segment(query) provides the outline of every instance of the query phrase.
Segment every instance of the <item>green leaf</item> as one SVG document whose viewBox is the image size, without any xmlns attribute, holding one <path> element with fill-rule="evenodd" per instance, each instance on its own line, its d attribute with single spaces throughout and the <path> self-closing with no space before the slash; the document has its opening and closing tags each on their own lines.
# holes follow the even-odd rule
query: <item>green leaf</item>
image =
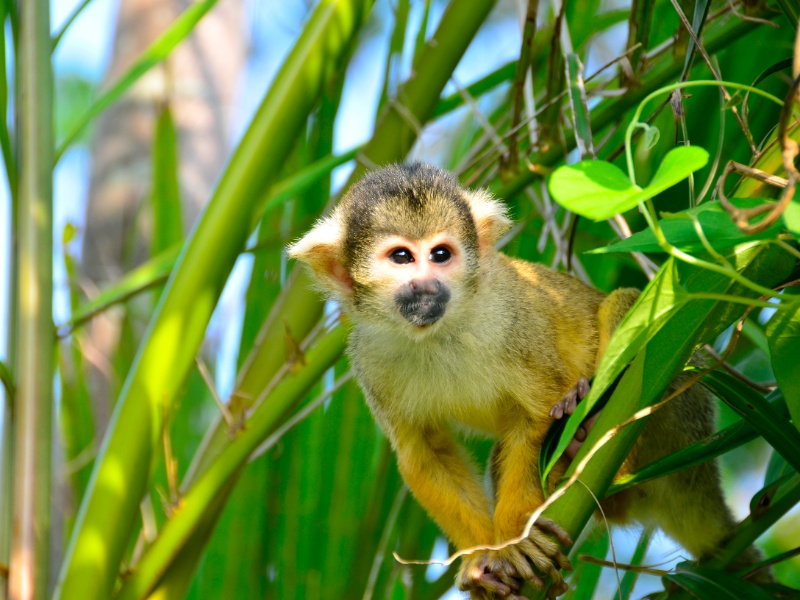
<svg viewBox="0 0 800 600">
<path fill-rule="evenodd" d="M 630 564 L 635 565 L 641 565 L 645 557 L 650 544 L 654 535 L 653 528 L 645 527 L 642 531 L 631 559 Z M 620 583 L 617 594 L 614 594 L 614 598 L 620 598 L 620 600 L 628 600 L 630 597 L 640 573 L 636 570 L 627 570 L 624 575 Z"/>
<path fill-rule="evenodd" d="M 764 486 L 768 486 L 777 481 L 793 470 L 782 456 L 774 450 L 772 450 L 764 478 Z"/>
<path fill-rule="evenodd" d="M 8 75 L 5 68 L 0 73 L 0 116 L 0 150 L 2 154 L 4 169 L 7 178 L 8 188 L 12 201 L 12 206 L 17 196 L 18 186 L 17 158 L 11 142 L 11 137 L 7 120 L 9 105 L 8 99 L 9 93 L 9 82 L 7 78 Z M 4 25 L 9 15 L 12 26 L 12 39 L 16 39 L 16 34 L 13 34 L 15 17 L 14 3 L 3 2 L 0 8 L 0 20 Z M 0 64 L 7 65 L 8 61 L 6 54 L 6 30 L 4 26 L 0 30 Z"/>
<path fill-rule="evenodd" d="M 785 418 L 781 418 L 778 412 L 758 392 L 746 386 L 729 374 L 719 371 L 715 371 L 704 376 L 704 383 L 723 401 L 750 423 L 764 438 L 771 445 L 779 452 L 794 469 L 800 472 L 800 432 L 789 422 Z M 791 406 L 787 400 L 787 404 L 791 413 Z"/>
<path fill-rule="evenodd" d="M 568 53 L 565 57 L 567 81 L 574 133 L 576 141 L 576 147 L 581 156 L 588 154 L 594 155 L 594 150 L 590 118 L 584 79 L 584 68 L 578 55 L 574 53 Z"/>
<path fill-rule="evenodd" d="M 540 476 L 545 479 L 573 437 L 579 425 L 602 399 L 606 392 L 637 354 L 688 299 L 686 292 L 680 287 L 675 259 L 669 259 L 644 291 L 617 328 L 609 343 L 591 387 L 590 393 L 577 407 L 576 411 L 566 422 L 558 444 Z"/>
<path fill-rule="evenodd" d="M 298 196 L 317 183 L 324 177 L 330 177 L 331 172 L 337 167 L 356 158 L 358 153 L 362 151 L 363 146 L 359 146 L 338 155 L 331 155 L 316 161 L 293 173 L 273 186 L 265 197 L 263 206 L 256 211 L 257 222 L 263 214 L 281 205 L 292 197 Z"/>
<path fill-rule="evenodd" d="M 6 364 L 2 361 L 0 361 L 0 381 L 5 389 L 7 394 L 9 398 L 13 399 L 15 395 L 15 387 L 13 377 L 11 371 Z"/>
<path fill-rule="evenodd" d="M 656 145 L 660 139 L 660 130 L 656 127 L 647 125 L 645 130 L 644 137 L 644 142 L 646 150 L 649 151 L 653 149 Z"/>
<path fill-rule="evenodd" d="M 54 52 L 63 37 L 71 25 L 89 4 L 93 0 L 82 0 L 78 6 L 73 11 L 61 27 L 58 32 L 53 35 L 52 47 Z"/>
<path fill-rule="evenodd" d="M 771 238 L 781 230 L 781 224 L 776 224 L 759 234 L 751 235 L 742 233 L 732 221 L 730 216 L 718 202 L 708 202 L 675 214 L 663 213 L 660 222 L 661 229 L 669 243 L 686 252 L 703 251 L 704 247 L 696 231 L 694 222 L 690 217 L 694 217 L 699 221 L 703 232 L 712 247 L 719 251 L 749 240 Z M 647 228 L 611 245 L 588 251 L 592 254 L 599 254 L 619 252 L 663 252 L 652 230 Z M 739 208 L 750 208 L 763 204 L 765 200 L 754 198 L 734 198 L 730 201 Z"/>
<path fill-rule="evenodd" d="M 708 437 L 678 451 L 667 455 L 631 473 L 615 479 L 607 492 L 608 496 L 642 483 L 660 477 L 703 463 L 738 447 L 758 437 L 759 433 L 750 423 L 742 419 L 738 422 Z M 788 418 L 789 414 L 782 396 L 778 392 L 770 395 L 771 405 L 782 419 Z M 780 458 L 780 453 L 774 456 Z"/>
<path fill-rule="evenodd" d="M 593 596 L 603 569 L 602 565 L 582 560 L 578 560 L 574 565 L 574 569 L 569 580 L 569 589 L 562 600 L 591 600 Z M 590 535 L 573 554 L 578 557 L 585 555 L 602 558 L 606 556 L 609 546 L 609 536 L 605 533 L 601 535 Z"/>
<path fill-rule="evenodd" d="M 768 323 L 766 329 L 769 345 L 772 365 L 778 385 L 785 397 L 791 415 L 796 427 L 800 427 L 800 305 L 795 305 L 776 311 Z M 798 294 L 797 288 L 787 288 L 782 296 L 797 300 Z"/>
<path fill-rule="evenodd" d="M 675 185 L 703 166 L 708 162 L 708 153 L 702 148 L 695 146 L 681 146 L 668 151 L 650 184 L 644 188 L 638 188 L 618 167 L 601 161 L 583 161 L 574 165 L 569 165 L 558 168 L 551 176 L 549 186 L 550 192 L 557 202 L 569 210 L 587 218 L 598 221 L 610 218 L 616 214 L 626 212 L 642 202 Z"/>
<path fill-rule="evenodd" d="M 768 600 L 772 597 L 763 589 L 749 582 L 743 580 L 731 574 L 716 570 L 683 564 L 679 566 L 674 574 L 664 575 L 665 579 L 687 590 L 698 598 L 720 600 Z"/>
<path fill-rule="evenodd" d="M 149 289 L 166 281 L 174 265 L 181 247 L 175 246 L 158 255 L 131 271 L 104 290 L 94 298 L 82 305 L 75 310 L 69 320 L 57 326 L 58 336 L 63 337 L 96 315 Z"/>
<path fill-rule="evenodd" d="M 759 491 L 755 496 L 758 513 L 749 515 L 738 527 L 732 539 L 728 541 L 724 549 L 715 557 L 704 565 L 710 568 L 724 569 L 762 534 L 800 502 L 800 476 L 796 473 L 790 473 L 781 479 Z M 755 508 L 751 502 L 751 508 Z"/>
<path fill-rule="evenodd" d="M 163 413 L 171 410 L 193 365 L 210 319 L 235 262 L 250 233 L 249 227 L 264 190 L 274 182 L 297 137 L 305 133 L 308 118 L 337 64 L 349 51 L 371 5 L 369 0 L 345 0 L 318 4 L 285 60 L 226 167 L 183 249 L 127 376 L 96 462 L 54 593 L 55 599 L 105 600 L 111 596 L 148 482 L 148 475 L 161 439 Z M 156 556 L 147 575 L 155 578 L 166 570 L 175 554 Z M 196 508 L 203 513 L 209 499 L 206 495 Z M 222 478 L 225 484 L 234 479 L 229 469 Z M 193 5 L 187 12 L 209 6 L 207 2 Z M 210 499 L 215 499 L 220 490 L 216 486 Z M 235 440 L 241 442 L 254 427 Z M 148 587 L 156 582 L 145 577 Z"/>
<path fill-rule="evenodd" d="M 782 216 L 784 224 L 785 224 L 787 229 L 800 241 L 800 201 L 792 200 L 786 208 Z"/>
<path fill-rule="evenodd" d="M 553 420 L 547 431 L 539 452 L 538 465 L 541 486 L 545 493 L 549 490 L 548 479 L 549 470 L 548 463 L 550 463 L 554 456 L 559 456 L 557 453 L 559 443 L 563 436 L 563 432 L 567 425 L 569 419 L 563 418 Z M 614 381 L 592 405 L 586 416 L 582 421 L 591 417 L 604 408 L 614 393 L 624 373 L 624 371 L 617 376 Z M 593 379 L 589 386 L 593 385 Z"/>
<path fill-rule="evenodd" d="M 476 98 L 485 94 L 493 90 L 499 86 L 513 79 L 516 68 L 517 61 L 515 60 L 502 65 L 492 72 L 460 90 L 440 99 L 432 114 L 432 118 L 437 118 L 454 111 L 465 103 L 465 92 L 468 97 Z"/>
<path fill-rule="evenodd" d="M 597 221 L 608 218 L 618 213 L 626 211 L 636 205 L 642 189 L 632 183 L 622 170 L 610 163 L 596 160 L 587 160 L 574 164 L 560 167 L 554 171 L 550 178 L 549 185 L 550 192 L 556 201 L 567 209 L 580 215 Z"/>
<path fill-rule="evenodd" d="M 153 152 L 153 186 L 152 193 L 153 227 L 152 252 L 155 255 L 183 241 L 183 229 L 180 190 L 178 171 L 178 143 L 176 130 L 169 105 L 165 104 L 159 107 L 156 123 Z"/>
<path fill-rule="evenodd" d="M 91 104 L 96 95 L 96 87 L 89 79 L 77 74 L 67 73 L 57 78 L 55 82 L 56 87 L 55 92 L 56 96 L 55 113 L 56 137 L 62 139 L 77 127 L 82 117 L 85 107 Z M 80 135 L 79 139 L 85 139 L 86 135 Z"/>
<path fill-rule="evenodd" d="M 642 192 L 641 201 L 654 196 L 678 183 L 707 164 L 709 156 L 707 151 L 697 146 L 680 146 L 669 151 L 664 158 L 655 175 L 648 186 Z"/>
</svg>

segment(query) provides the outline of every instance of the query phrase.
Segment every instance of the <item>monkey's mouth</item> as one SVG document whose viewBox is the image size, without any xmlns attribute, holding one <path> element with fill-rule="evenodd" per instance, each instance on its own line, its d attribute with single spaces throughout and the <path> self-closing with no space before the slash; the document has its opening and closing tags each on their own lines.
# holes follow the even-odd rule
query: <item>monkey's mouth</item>
<svg viewBox="0 0 800 600">
<path fill-rule="evenodd" d="M 398 302 L 400 312 L 405 319 L 414 326 L 421 327 L 426 327 L 435 323 L 444 315 L 446 308 L 446 302 L 435 298 L 431 298 L 407 302 Z"/>
<path fill-rule="evenodd" d="M 450 298 L 450 293 L 448 288 L 436 282 L 435 285 L 421 286 L 404 286 L 394 298 L 400 313 L 408 322 L 417 327 L 423 328 L 432 325 L 442 318 Z"/>
</svg>

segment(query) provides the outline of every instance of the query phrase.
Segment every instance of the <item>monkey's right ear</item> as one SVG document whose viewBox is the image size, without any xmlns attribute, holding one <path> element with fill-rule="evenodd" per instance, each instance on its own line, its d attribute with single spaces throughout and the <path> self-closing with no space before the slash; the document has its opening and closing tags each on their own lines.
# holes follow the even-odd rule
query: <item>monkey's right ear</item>
<svg viewBox="0 0 800 600">
<path fill-rule="evenodd" d="M 490 193 L 484 190 L 475 190 L 467 193 L 467 198 L 474 221 L 475 220 L 481 252 L 488 248 L 495 248 L 497 243 L 504 233 L 510 229 L 512 222 L 507 215 L 507 209 L 504 203 L 492 197 Z"/>
<path fill-rule="evenodd" d="M 344 228 L 335 212 L 332 216 L 320 220 L 314 226 L 304 237 L 289 246 L 287 250 L 290 257 L 301 261 L 310 266 L 319 282 L 327 291 L 337 294 L 351 295 L 353 290 L 353 282 L 342 260 L 344 241 Z"/>
</svg>

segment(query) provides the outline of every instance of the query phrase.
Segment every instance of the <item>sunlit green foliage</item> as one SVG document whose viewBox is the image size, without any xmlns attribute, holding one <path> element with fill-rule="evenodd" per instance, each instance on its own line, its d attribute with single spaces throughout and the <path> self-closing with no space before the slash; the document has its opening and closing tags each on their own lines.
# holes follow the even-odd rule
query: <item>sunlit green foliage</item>
<svg viewBox="0 0 800 600">
<path fill-rule="evenodd" d="M 54 594 L 59 600 L 120 598 L 436 599 L 452 588 L 454 569 L 402 565 L 391 557 L 444 559 L 446 543 L 403 485 L 387 442 L 375 426 L 351 377 L 344 350 L 347 327 L 334 308 L 326 310 L 308 275 L 285 261 L 284 246 L 304 232 L 340 191 L 333 170 L 346 165 L 349 185 L 372 166 L 413 159 L 433 161 L 456 172 L 465 185 L 486 187 L 508 203 L 518 225 L 504 242 L 507 253 L 570 271 L 604 291 L 627 285 L 645 290 L 612 342 L 579 418 L 621 376 L 584 452 L 606 431 L 658 400 L 697 348 L 707 344 L 741 376 L 707 373 L 703 382 L 722 398 L 722 435 L 616 482 L 611 480 L 644 422 L 636 421 L 602 448 L 580 480 L 598 495 L 722 454 L 748 458 L 724 464 L 737 477 L 751 463 L 771 457 L 762 490 L 751 490 L 753 510 L 721 557 L 705 565 L 680 564 L 665 575 L 670 590 L 684 589 L 701 597 L 771 597 L 722 569 L 779 519 L 782 531 L 760 537 L 782 585 L 800 586 L 797 545 L 798 464 L 800 399 L 800 297 L 793 288 L 799 277 L 800 202 L 792 200 L 771 226 L 755 233 L 737 225 L 717 199 L 721 170 L 732 160 L 786 180 L 777 128 L 788 87 L 799 2 L 784 0 L 768 8 L 755 3 L 659 0 L 612 8 L 599 0 L 557 3 L 517 2 L 530 18 L 519 27 L 514 3 L 488 0 L 318 0 L 253 117 L 189 238 L 183 240 L 177 176 L 180 160 L 170 106 L 157 106 L 149 205 L 155 228 L 150 259 L 89 300 L 79 295 L 80 260 L 65 251 L 71 317 L 53 325 L 60 393 L 59 426 L 66 468 L 55 473 L 74 501 L 55 508 L 64 515 L 64 532 L 50 532 L 62 560 Z M 97 117 L 174 49 L 217 2 L 206 0 L 193 5 L 102 94 L 77 77 L 60 78 L 56 86 L 56 128 L 48 131 L 56 159 L 91 132 Z M 101 311 L 138 311 L 146 297 L 148 331 L 141 337 L 128 322 L 114 355 L 105 358 L 126 375 L 102 446 L 95 450 L 81 328 Z M 217 406 L 202 351 L 208 325 L 237 259 L 250 257 L 234 390 Z M 386 49 L 377 115 L 362 111 L 373 132 L 365 143 L 337 155 L 333 150 L 354 58 L 372 43 Z M 602 532 L 579 545 L 569 598 L 633 597 L 637 573 L 625 573 L 610 589 L 602 581 L 606 567 L 579 559 L 578 553 L 605 559 L 612 541 Z M 736 208 L 774 207 L 781 190 L 756 179 L 729 175 L 720 189 Z M 596 507 L 577 485 L 546 512 L 577 537 Z M 17 149 L 29 132 L 16 129 L 16 114 L 0 124 L 0 141 L 14 213 L 18 204 Z M 500 63 L 470 58 L 471 50 L 491 55 L 492 37 L 522 30 L 518 60 Z M 0 362 L 9 426 L 20 362 Z M 19 29 L 15 3 L 0 2 L 13 48 L 30 41 Z M 642 565 L 653 535 L 647 530 L 622 560 Z M 0 564 L 6 560 L 10 537 L 7 515 L 0 511 Z M 574 417 L 552 444 L 556 456 L 579 425 Z M 797 140 L 796 117 L 788 111 L 781 132 Z M 7 112 L 9 83 L 0 71 L 0 101 Z M 5 483 L 11 458 L 6 431 L 2 467 Z M 476 457 L 486 459 L 488 442 L 472 441 Z M 11 288 L 15 294 L 27 274 L 16 268 Z M 8 506 L 12 489 L 3 487 L 0 506 Z M 12 333 L 20 325 L 15 311 L 6 324 Z M 715 79 L 733 83 L 724 94 Z M 49 319 L 50 297 L 39 308 Z M 62 235 L 66 249 L 74 231 Z M 660 587 L 651 575 L 648 591 Z"/>
</svg>

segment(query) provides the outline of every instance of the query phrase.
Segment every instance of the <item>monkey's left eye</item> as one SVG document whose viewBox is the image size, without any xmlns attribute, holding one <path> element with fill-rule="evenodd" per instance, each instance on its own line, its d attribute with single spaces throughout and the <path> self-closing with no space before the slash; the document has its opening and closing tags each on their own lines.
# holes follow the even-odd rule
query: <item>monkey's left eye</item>
<svg viewBox="0 0 800 600">
<path fill-rule="evenodd" d="M 413 255 L 408 249 L 404 248 L 397 248 L 391 252 L 389 256 L 390 260 L 396 264 L 401 264 L 401 265 L 410 263 L 414 261 Z"/>
<path fill-rule="evenodd" d="M 431 251 L 430 256 L 430 260 L 435 263 L 446 263 L 451 258 L 452 252 L 447 248 L 442 246 L 438 246 Z"/>
</svg>

